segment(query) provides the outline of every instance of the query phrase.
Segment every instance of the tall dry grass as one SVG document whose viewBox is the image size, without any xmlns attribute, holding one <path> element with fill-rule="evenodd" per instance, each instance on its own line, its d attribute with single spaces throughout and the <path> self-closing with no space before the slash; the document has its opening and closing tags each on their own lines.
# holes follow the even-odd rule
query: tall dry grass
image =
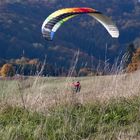
<svg viewBox="0 0 140 140">
<path fill-rule="evenodd" d="M 0 135 L 3 140 L 16 139 L 51 139 L 73 139 L 78 140 L 85 139 L 90 140 L 97 139 L 121 139 L 119 140 L 128 139 L 138 139 L 140 130 L 139 123 L 139 99 L 135 98 L 131 100 L 131 98 L 139 96 L 140 92 L 140 71 L 130 74 L 124 74 L 120 73 L 121 67 L 114 65 L 111 70 L 112 71 L 117 68 L 117 74 L 105 76 L 77 77 L 71 77 L 72 73 L 76 66 L 76 62 L 74 65 L 68 76 L 69 77 L 41 77 L 40 73 L 35 77 L 31 77 L 14 80 L 10 80 L 6 79 L 0 81 L 0 124 L 3 126 L 0 130 Z M 78 80 L 81 84 L 81 91 L 78 93 L 74 93 L 71 87 L 72 82 Z M 74 56 L 78 60 L 78 54 Z M 129 99 L 124 101 L 124 98 Z M 111 100 L 115 99 L 114 102 Z"/>
<path fill-rule="evenodd" d="M 11 81 L 5 80 L 0 81 L 0 98 L 1 102 L 4 102 L 9 104 L 18 106 L 22 106 L 29 109 L 38 111 L 45 112 L 51 107 L 62 104 L 70 104 L 74 102 L 76 102 L 82 104 L 90 103 L 98 101 L 101 102 L 107 101 L 113 98 L 122 98 L 120 97 L 130 98 L 134 96 L 138 96 L 140 93 L 140 71 L 138 71 L 132 74 L 122 74 L 106 76 L 81 77 L 73 78 L 68 77 L 70 78 L 61 77 L 57 78 L 53 77 L 44 77 L 46 78 L 40 77 L 32 77 L 25 80 L 15 80 Z M 80 81 L 81 85 L 81 89 L 80 93 L 73 94 L 71 87 L 72 80 L 76 80 Z"/>
</svg>

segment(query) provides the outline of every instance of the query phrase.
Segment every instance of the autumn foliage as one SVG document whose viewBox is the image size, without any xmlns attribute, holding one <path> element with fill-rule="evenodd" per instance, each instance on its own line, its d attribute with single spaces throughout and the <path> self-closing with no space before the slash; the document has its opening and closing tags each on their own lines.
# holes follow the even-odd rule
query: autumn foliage
<svg viewBox="0 0 140 140">
<path fill-rule="evenodd" d="M 140 48 L 138 48 L 135 53 L 134 53 L 130 64 L 128 65 L 127 70 L 128 74 L 130 72 L 133 72 L 139 69 L 140 69 Z"/>
<path fill-rule="evenodd" d="M 0 72 L 2 77 L 10 77 L 14 76 L 15 72 L 14 68 L 12 64 L 4 64 L 2 67 Z"/>
<path fill-rule="evenodd" d="M 96 72 L 94 71 L 90 68 L 81 68 L 78 73 L 78 76 L 91 76 L 96 75 Z"/>
</svg>

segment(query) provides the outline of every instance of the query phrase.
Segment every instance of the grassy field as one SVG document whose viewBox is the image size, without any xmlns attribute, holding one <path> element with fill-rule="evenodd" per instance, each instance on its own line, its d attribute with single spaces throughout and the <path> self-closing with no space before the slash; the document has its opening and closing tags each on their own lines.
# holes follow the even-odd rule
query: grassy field
<svg viewBox="0 0 140 140">
<path fill-rule="evenodd" d="M 61 140 L 101 140 L 105 139 L 109 140 L 124 140 L 131 139 L 133 140 L 140 139 L 140 95 L 140 71 L 132 74 L 111 76 L 103 76 L 79 78 L 64 78 L 66 77 L 58 78 L 49 77 L 44 78 L 40 77 L 32 77 L 25 80 L 1 80 L 0 83 L 0 139 L 3 140 Z M 80 80 L 82 88 L 80 93 L 74 94 L 71 89 L 71 84 L 73 80 Z"/>
</svg>

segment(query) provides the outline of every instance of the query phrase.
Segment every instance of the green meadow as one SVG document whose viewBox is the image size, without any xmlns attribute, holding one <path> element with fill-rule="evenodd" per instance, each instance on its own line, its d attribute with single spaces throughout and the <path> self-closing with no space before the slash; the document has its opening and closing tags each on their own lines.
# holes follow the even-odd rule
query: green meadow
<svg viewBox="0 0 140 140">
<path fill-rule="evenodd" d="M 139 72 L 132 74 L 119 75 L 111 76 L 104 76 L 68 78 L 62 77 L 58 78 L 50 77 L 31 77 L 26 79 L 12 80 L 5 79 L 0 81 L 0 139 L 3 140 L 128 140 L 133 140 L 140 139 L 140 93 L 140 83 L 139 79 L 140 74 Z M 81 83 L 82 87 L 80 93 L 75 94 L 72 90 L 71 85 L 72 81 L 77 81 L 78 79 Z"/>
</svg>

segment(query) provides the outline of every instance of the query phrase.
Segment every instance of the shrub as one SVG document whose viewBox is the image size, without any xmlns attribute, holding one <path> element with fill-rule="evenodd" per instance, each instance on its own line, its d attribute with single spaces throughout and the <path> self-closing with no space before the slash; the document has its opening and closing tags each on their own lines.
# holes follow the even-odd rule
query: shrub
<svg viewBox="0 0 140 140">
<path fill-rule="evenodd" d="M 15 71 L 13 65 L 11 64 L 4 64 L 1 69 L 1 73 L 0 71 L 1 75 L 1 76 L 6 77 L 11 77 L 15 75 Z"/>
</svg>

